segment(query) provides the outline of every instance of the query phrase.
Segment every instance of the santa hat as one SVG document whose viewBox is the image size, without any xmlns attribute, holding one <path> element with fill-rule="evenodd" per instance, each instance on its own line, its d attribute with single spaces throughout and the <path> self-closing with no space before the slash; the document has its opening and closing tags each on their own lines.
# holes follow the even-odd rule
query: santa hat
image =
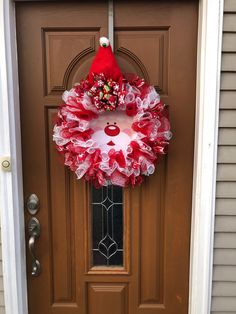
<svg viewBox="0 0 236 314">
<path fill-rule="evenodd" d="M 121 83 L 122 81 L 122 75 L 118 65 L 111 48 L 109 41 L 106 37 L 101 37 L 100 40 L 100 46 L 98 51 L 92 63 L 88 76 L 91 85 L 94 81 L 94 76 L 103 73 L 106 78 L 108 79 L 112 79 L 113 81 Z"/>
</svg>

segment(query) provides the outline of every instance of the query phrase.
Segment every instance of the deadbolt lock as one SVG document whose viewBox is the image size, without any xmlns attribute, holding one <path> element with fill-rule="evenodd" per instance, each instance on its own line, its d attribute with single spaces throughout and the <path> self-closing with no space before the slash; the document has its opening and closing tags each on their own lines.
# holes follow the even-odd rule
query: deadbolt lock
<svg viewBox="0 0 236 314">
<path fill-rule="evenodd" d="M 34 215 L 39 211 L 40 206 L 40 202 L 38 196 L 35 194 L 31 194 L 28 198 L 26 203 L 27 209 L 29 213 L 29 214 Z"/>
</svg>

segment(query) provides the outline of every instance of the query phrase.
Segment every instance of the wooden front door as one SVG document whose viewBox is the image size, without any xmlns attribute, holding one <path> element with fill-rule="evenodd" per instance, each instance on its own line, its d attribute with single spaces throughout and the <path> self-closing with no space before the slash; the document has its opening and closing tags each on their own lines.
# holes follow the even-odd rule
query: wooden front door
<svg viewBox="0 0 236 314">
<path fill-rule="evenodd" d="M 128 189 L 112 187 L 96 190 L 81 181 L 77 181 L 74 175 L 65 168 L 52 142 L 52 127 L 61 98 L 62 92 L 87 75 L 92 60 L 98 47 L 98 40 L 101 35 L 107 35 L 108 29 L 107 21 L 108 11 L 107 1 L 49 2 L 18 2 L 16 6 L 21 112 L 24 189 L 25 200 L 34 192 L 40 200 L 40 210 L 32 216 L 25 207 L 29 314 L 188 314 L 188 302 L 191 201 L 193 160 L 196 60 L 197 26 L 197 1 L 138 0 L 134 2 L 128 1 L 117 1 L 114 8 L 115 20 L 115 54 L 123 72 L 136 72 L 156 87 L 165 102 L 170 105 L 170 113 L 173 135 L 168 156 L 163 159 L 154 175 L 150 176 L 141 187 Z M 36 277 L 31 275 L 32 267 L 32 257 L 28 251 L 29 232 L 27 226 L 31 217 L 36 217 L 41 224 L 41 233 L 35 244 L 35 254 L 41 265 L 41 273 Z"/>
</svg>

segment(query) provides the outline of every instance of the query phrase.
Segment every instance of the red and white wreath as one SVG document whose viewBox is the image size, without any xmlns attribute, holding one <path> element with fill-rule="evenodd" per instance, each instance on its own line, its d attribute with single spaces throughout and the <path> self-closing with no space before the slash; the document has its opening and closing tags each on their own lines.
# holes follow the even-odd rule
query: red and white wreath
<svg viewBox="0 0 236 314">
<path fill-rule="evenodd" d="M 136 75 L 131 74 L 122 76 L 111 49 L 108 39 L 101 37 L 100 42 L 100 47 L 91 67 L 88 77 L 77 84 L 69 91 L 65 91 L 62 98 L 64 102 L 59 108 L 57 121 L 54 127 L 53 139 L 56 143 L 57 150 L 64 155 L 65 164 L 75 173 L 78 179 L 82 178 L 93 183 L 96 188 L 110 184 L 117 185 L 122 187 L 139 184 L 143 181 L 143 177 L 154 173 L 156 165 L 162 155 L 166 153 L 171 135 L 167 107 L 162 102 L 154 87 L 149 85 Z"/>
</svg>

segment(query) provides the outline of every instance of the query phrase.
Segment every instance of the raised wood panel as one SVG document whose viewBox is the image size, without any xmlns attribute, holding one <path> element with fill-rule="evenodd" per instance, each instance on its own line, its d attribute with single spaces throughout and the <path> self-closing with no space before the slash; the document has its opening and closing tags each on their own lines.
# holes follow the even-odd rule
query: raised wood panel
<svg viewBox="0 0 236 314">
<path fill-rule="evenodd" d="M 227 13 L 225 14 L 224 15 L 223 26 L 223 30 L 225 31 L 236 32 L 236 22 L 235 24 L 236 18 L 236 14 L 234 13 Z"/>
<path fill-rule="evenodd" d="M 236 249 L 215 249 L 214 252 L 214 265 L 235 265 L 236 257 Z"/>
<path fill-rule="evenodd" d="M 120 61 L 120 65 L 122 72 L 138 73 L 142 77 L 148 82 L 155 86 L 156 89 L 162 94 L 168 94 L 168 84 L 169 62 L 169 26 L 164 27 L 158 27 L 149 29 L 135 28 L 132 30 L 116 30 L 116 44 L 115 51 L 118 59 L 130 60 L 130 65 L 128 68 L 125 62 Z M 129 68 L 133 65 L 138 69 Z"/>
<path fill-rule="evenodd" d="M 73 199 L 73 190 L 71 187 L 73 183 L 72 176 L 67 168 L 64 167 L 62 160 L 56 150 L 54 142 L 52 140 L 52 125 L 56 118 L 57 108 L 47 108 L 48 126 L 49 150 L 49 171 L 48 176 L 49 180 L 50 200 L 49 210 L 50 214 L 50 221 L 52 261 L 52 299 L 53 303 L 68 302 L 75 302 L 75 287 L 76 283 L 75 270 L 75 257 L 74 250 L 75 242 L 73 225 L 74 217 L 73 212 L 74 208 Z"/>
<path fill-rule="evenodd" d="M 220 97 L 220 108 L 223 109 L 236 109 L 236 91 L 222 91 Z"/>
<path fill-rule="evenodd" d="M 215 223 L 215 231 L 218 232 L 236 232 L 236 216 L 216 216 Z"/>
<path fill-rule="evenodd" d="M 220 111 L 219 122 L 219 126 L 222 127 L 235 127 L 236 129 L 236 110 L 225 110 L 221 109 Z"/>
<path fill-rule="evenodd" d="M 236 297 L 236 282 L 213 282 L 213 286 L 212 295 L 215 296 L 232 296 Z"/>
<path fill-rule="evenodd" d="M 236 52 L 236 33 L 232 33 L 228 32 L 230 33 L 224 33 L 223 36 L 223 52 Z"/>
<path fill-rule="evenodd" d="M 217 168 L 217 181 L 236 181 L 236 164 L 219 164 Z"/>
<path fill-rule="evenodd" d="M 214 247 L 217 248 L 236 248 L 236 233 L 232 233 L 216 232 L 215 234 L 215 238 Z"/>
<path fill-rule="evenodd" d="M 236 71 L 236 53 L 223 53 L 222 56 L 222 60 L 221 67 L 222 71 Z"/>
<path fill-rule="evenodd" d="M 218 163 L 236 163 L 236 147 L 234 146 L 219 146 L 218 149 Z"/>
<path fill-rule="evenodd" d="M 219 215 L 236 215 L 236 198 L 234 199 L 227 199 L 221 198 L 223 199 L 216 199 L 216 214 Z"/>
<path fill-rule="evenodd" d="M 88 286 L 88 314 L 99 314 L 104 313 L 104 309 L 107 313 L 118 314 L 128 314 L 128 288 L 127 284 L 119 283 L 90 283 Z"/>
<path fill-rule="evenodd" d="M 236 145 L 236 129 L 232 128 L 230 129 L 224 128 L 220 128 L 219 130 L 218 145 Z"/>
<path fill-rule="evenodd" d="M 70 88 L 72 84 L 83 78 L 81 74 L 88 72 L 97 45 L 98 45 L 99 34 L 98 29 L 89 31 L 87 30 L 72 30 L 66 31 L 66 28 L 62 30 L 51 30 L 47 29 L 43 31 L 44 44 L 45 66 L 44 64 L 45 74 L 45 81 L 46 89 L 45 94 L 60 93 L 68 88 Z"/>
<path fill-rule="evenodd" d="M 146 314 L 155 313 L 187 313 L 188 301 L 184 292 L 188 287 L 188 262 L 180 263 L 179 254 L 190 254 L 187 236 L 189 230 L 186 223 L 181 222 L 180 216 L 189 217 L 191 205 L 181 189 L 191 175 L 190 167 L 181 162 L 182 155 L 181 151 L 182 143 L 188 140 L 186 130 L 183 126 L 183 115 L 179 116 L 180 110 L 187 108 L 192 101 L 183 97 L 187 88 L 188 80 L 183 84 L 183 69 L 187 69 L 186 65 L 191 63 L 189 56 L 181 60 L 180 56 L 184 52 L 183 32 L 185 32 L 185 42 L 190 42 L 194 32 L 188 32 L 188 27 L 181 28 L 175 24 L 174 19 L 178 17 L 185 23 L 190 17 L 193 11 L 187 11 L 185 4 L 173 1 L 170 9 L 170 2 L 164 1 L 148 2 L 144 5 L 137 2 L 130 13 L 129 2 L 116 2 L 115 4 L 115 13 L 116 36 L 121 35 L 116 38 L 116 48 L 118 59 L 123 60 L 129 51 L 134 52 L 142 63 L 141 67 L 150 65 L 148 75 L 151 83 L 157 86 L 160 73 L 157 69 L 160 55 L 158 51 L 157 40 L 158 31 L 165 31 L 169 41 L 166 56 L 166 68 L 168 72 L 168 81 L 167 90 L 163 87 L 162 94 L 164 101 L 170 105 L 170 116 L 175 117 L 172 121 L 176 140 L 182 138 L 181 143 L 173 142 L 167 160 L 167 167 L 159 166 L 155 175 L 155 183 L 152 175 L 145 180 L 145 184 L 139 190 L 133 191 L 132 200 L 133 237 L 131 246 L 133 250 L 132 260 L 133 280 L 130 284 L 131 291 L 135 290 L 135 294 L 130 296 L 130 303 L 134 313 Z M 195 63 L 187 70 L 189 74 L 195 72 Z M 127 47 L 123 54 L 119 50 L 120 45 Z M 160 13 L 157 18 L 153 13 L 156 9 Z M 165 190 L 163 194 L 160 190 L 160 182 Z M 186 115 L 185 119 L 192 120 L 193 116 Z M 133 17 L 138 21 L 137 25 L 132 23 Z M 148 38 L 140 37 L 141 33 L 147 34 Z M 148 16 L 148 24 L 145 20 L 143 16 Z M 191 150 L 185 154 L 191 156 Z M 163 177 L 161 168 L 165 168 Z M 177 33 L 182 28 L 182 35 Z M 176 71 L 172 71 L 175 63 Z M 159 256 L 161 250 L 164 256 Z M 187 248 L 183 253 L 182 247 Z M 178 277 L 177 281 L 172 279 Z M 154 42 L 150 41 L 151 36 Z M 183 141 L 183 136 L 187 139 Z M 187 188 L 191 188 L 191 183 Z M 164 200 L 160 199 L 164 195 Z M 158 225 L 162 221 L 163 225 Z"/>
<path fill-rule="evenodd" d="M 140 305 L 144 307 L 144 304 L 152 304 L 152 306 L 163 303 L 164 287 L 164 243 L 164 226 L 165 222 L 164 211 L 165 172 L 165 163 L 163 162 L 158 172 L 147 180 L 146 184 L 141 189 L 140 228 L 139 238 L 140 240 L 140 274 L 139 285 Z M 155 185 L 155 189 L 152 189 L 153 185 Z"/>
</svg>

